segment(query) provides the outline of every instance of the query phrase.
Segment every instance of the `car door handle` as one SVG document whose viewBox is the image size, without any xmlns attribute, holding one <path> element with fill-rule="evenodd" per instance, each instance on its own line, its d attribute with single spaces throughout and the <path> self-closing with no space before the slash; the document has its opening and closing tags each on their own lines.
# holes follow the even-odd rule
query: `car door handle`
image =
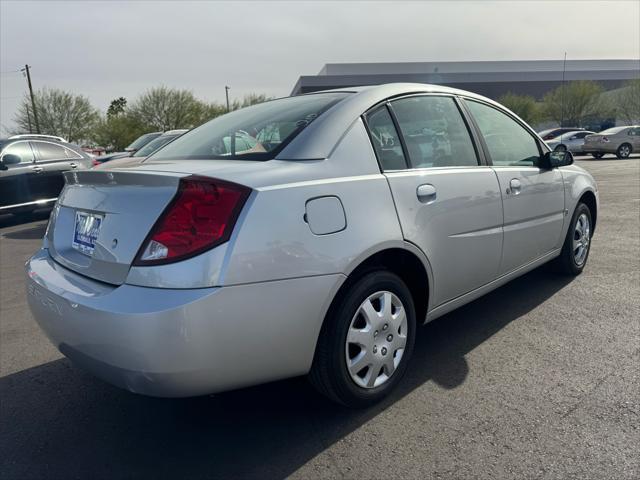
<svg viewBox="0 0 640 480">
<path fill-rule="evenodd" d="M 422 184 L 417 187 L 416 193 L 418 198 L 420 202 L 425 203 L 430 203 L 436 200 L 436 189 L 433 185 L 429 184 Z"/>
<path fill-rule="evenodd" d="M 511 194 L 516 195 L 520 193 L 521 191 L 522 185 L 519 179 L 515 178 L 514 178 L 510 180 L 510 184 L 508 189 L 507 190 L 507 194 Z"/>
<path fill-rule="evenodd" d="M 32 166 L 31 169 L 36 173 L 41 173 L 43 170 L 43 168 L 39 166 Z"/>
<path fill-rule="evenodd" d="M 77 164 L 73 162 L 70 163 L 71 168 L 75 168 L 73 169 L 77 168 Z"/>
</svg>

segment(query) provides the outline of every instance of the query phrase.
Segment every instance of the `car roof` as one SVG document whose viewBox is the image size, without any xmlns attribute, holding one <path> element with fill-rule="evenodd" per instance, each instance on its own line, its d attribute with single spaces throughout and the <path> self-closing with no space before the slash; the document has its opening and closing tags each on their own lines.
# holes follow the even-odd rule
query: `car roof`
<svg viewBox="0 0 640 480">
<path fill-rule="evenodd" d="M 169 130 L 164 132 L 161 136 L 178 135 L 185 133 L 190 129 L 175 129 L 173 130 Z"/>
<path fill-rule="evenodd" d="M 345 92 L 351 94 L 321 115 L 303 130 L 275 157 L 281 160 L 310 159 L 319 159 L 328 157 L 341 138 L 362 115 L 373 106 L 387 99 L 398 96 L 416 93 L 441 93 L 451 95 L 460 95 L 475 99 L 506 109 L 495 101 L 474 93 L 445 86 L 415 83 L 391 83 L 382 85 L 353 87 L 310 93 L 304 95 L 311 95 L 330 92 Z"/>
</svg>

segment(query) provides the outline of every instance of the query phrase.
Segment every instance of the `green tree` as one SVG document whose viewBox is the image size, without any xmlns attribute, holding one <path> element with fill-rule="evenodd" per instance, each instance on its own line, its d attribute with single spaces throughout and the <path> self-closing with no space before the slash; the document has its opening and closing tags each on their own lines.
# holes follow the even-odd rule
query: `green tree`
<svg viewBox="0 0 640 480">
<path fill-rule="evenodd" d="M 47 134 L 61 136 L 74 143 L 80 142 L 87 139 L 91 136 L 92 130 L 99 117 L 99 113 L 91 104 L 88 98 L 58 89 L 43 88 L 35 93 L 35 102 L 39 120 L 41 134 Z M 33 128 L 33 115 L 30 98 L 25 94 L 14 117 L 17 128 L 16 133 L 30 132 Z"/>
<path fill-rule="evenodd" d="M 600 96 L 604 89 L 594 81 L 574 81 L 561 86 L 546 94 L 543 99 L 543 106 L 544 112 L 547 118 L 556 122 L 561 125 L 574 126 L 578 127 L 582 125 L 584 121 L 591 117 L 598 115 L 604 116 L 608 114 L 606 106 L 600 100 Z"/>
<path fill-rule="evenodd" d="M 230 107 L 232 111 L 249 106 L 261 103 L 273 99 L 273 97 L 268 96 L 265 94 L 259 94 L 251 93 L 246 95 L 240 100 L 236 99 L 231 103 Z"/>
<path fill-rule="evenodd" d="M 160 130 L 164 131 L 181 128 L 191 128 L 200 124 L 206 105 L 200 101 L 188 90 L 179 90 L 161 86 L 149 90 L 140 96 L 131 106 L 130 113 L 140 124 L 152 130 Z"/>
<path fill-rule="evenodd" d="M 520 95 L 509 92 L 501 97 L 497 101 L 515 113 L 526 122 L 530 124 L 536 123 L 539 119 L 539 108 L 534 97 L 526 95 Z"/>
<path fill-rule="evenodd" d="M 110 115 L 108 114 L 96 123 L 91 136 L 92 141 L 113 151 L 122 151 L 139 136 L 150 131 L 142 125 L 133 116 L 123 112 L 117 115 Z"/>
<path fill-rule="evenodd" d="M 615 104 L 615 108 L 617 116 L 626 123 L 630 125 L 640 121 L 640 79 L 636 79 L 626 82 L 623 88 L 616 92 Z"/>
<path fill-rule="evenodd" d="M 123 97 L 119 97 L 119 98 L 112 100 L 108 108 L 107 112 L 107 116 L 115 116 L 124 113 L 127 105 L 127 100 Z"/>
</svg>

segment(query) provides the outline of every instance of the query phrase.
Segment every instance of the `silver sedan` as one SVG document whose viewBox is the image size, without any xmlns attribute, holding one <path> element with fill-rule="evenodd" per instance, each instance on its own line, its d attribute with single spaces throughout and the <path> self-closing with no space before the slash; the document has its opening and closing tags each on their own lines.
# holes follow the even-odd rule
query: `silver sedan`
<svg viewBox="0 0 640 480">
<path fill-rule="evenodd" d="M 495 102 L 468 92 L 424 84 L 393 84 L 316 93 L 271 101 L 221 116 L 183 135 L 142 162 L 101 170 L 70 172 L 48 226 L 43 246 L 26 264 L 28 301 L 34 316 L 53 343 L 75 363 L 114 384 L 140 394 L 174 397 L 208 394 L 305 374 L 329 398 L 350 406 L 366 406 L 383 398 L 399 383 L 409 364 L 418 324 L 426 323 L 551 260 L 564 274 L 577 275 L 585 268 L 597 219 L 598 195 L 593 177 L 573 164 L 570 152 L 552 152 L 525 122 Z"/>
</svg>

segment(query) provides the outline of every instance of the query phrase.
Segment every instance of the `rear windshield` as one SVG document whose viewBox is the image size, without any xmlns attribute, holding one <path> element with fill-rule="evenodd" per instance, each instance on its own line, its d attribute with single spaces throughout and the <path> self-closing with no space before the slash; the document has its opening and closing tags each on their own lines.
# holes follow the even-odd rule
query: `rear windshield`
<svg viewBox="0 0 640 480">
<path fill-rule="evenodd" d="M 153 132 L 155 133 L 150 133 L 142 135 L 130 144 L 127 148 L 129 150 L 137 150 L 148 143 L 155 138 L 162 134 L 159 132 Z"/>
<path fill-rule="evenodd" d="M 611 135 L 616 134 L 629 127 L 615 127 L 613 128 L 612 128 L 599 132 L 600 134 Z"/>
<path fill-rule="evenodd" d="M 148 143 L 132 155 L 134 157 L 145 157 L 150 155 L 160 148 L 179 136 L 180 135 L 161 135 Z"/>
<path fill-rule="evenodd" d="M 345 92 L 331 92 L 278 99 L 238 110 L 216 118 L 205 124 L 187 133 L 155 154 L 153 159 L 224 159 L 265 160 L 274 158 L 277 153 L 301 131 L 315 119 L 349 94 Z"/>
</svg>

